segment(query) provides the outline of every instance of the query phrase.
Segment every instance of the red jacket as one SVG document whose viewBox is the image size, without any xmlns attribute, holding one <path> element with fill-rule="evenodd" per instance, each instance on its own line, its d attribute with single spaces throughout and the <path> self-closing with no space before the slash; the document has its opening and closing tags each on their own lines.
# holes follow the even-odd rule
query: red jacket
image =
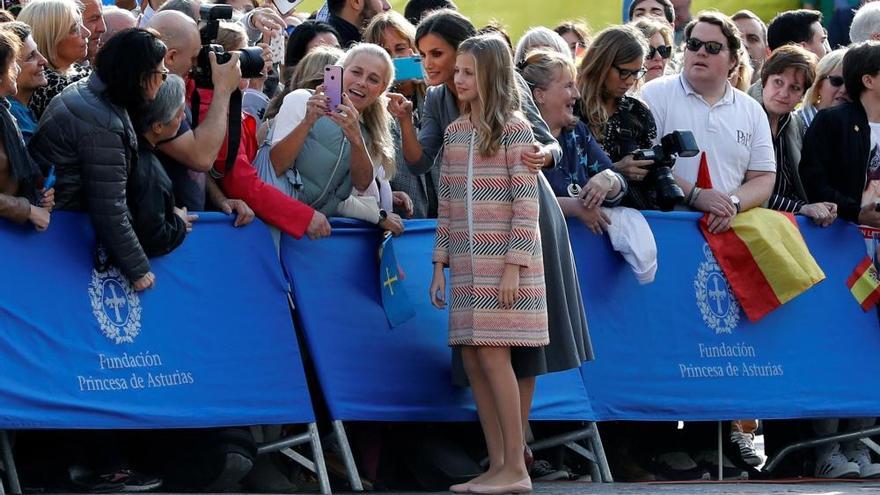
<svg viewBox="0 0 880 495">
<path fill-rule="evenodd" d="M 241 138 L 235 162 L 231 173 L 226 175 L 227 142 L 223 144 L 214 164 L 214 170 L 224 175 L 219 184 L 228 197 L 244 200 L 261 220 L 296 238 L 302 238 L 314 214 L 314 209 L 288 196 L 273 186 L 262 181 L 252 163 L 257 153 L 258 145 L 256 137 L 257 125 L 256 119 L 242 112 Z M 200 123 L 207 113 L 213 96 L 213 90 L 199 88 L 199 115 Z"/>
</svg>

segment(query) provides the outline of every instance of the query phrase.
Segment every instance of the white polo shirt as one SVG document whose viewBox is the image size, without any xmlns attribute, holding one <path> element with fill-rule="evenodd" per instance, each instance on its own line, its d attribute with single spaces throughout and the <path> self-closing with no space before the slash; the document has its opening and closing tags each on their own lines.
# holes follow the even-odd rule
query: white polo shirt
<svg viewBox="0 0 880 495">
<path fill-rule="evenodd" d="M 691 130 L 700 149 L 706 152 L 710 174 L 714 188 L 730 195 L 744 182 L 746 171 L 764 171 L 775 172 L 776 168 L 774 149 L 767 115 L 757 101 L 728 84 L 723 97 L 712 106 L 690 86 L 683 74 L 665 76 L 645 84 L 641 95 L 651 110 L 656 123 L 657 133 L 655 144 L 660 143 L 660 138 L 675 130 Z M 692 183 L 696 182 L 700 161 L 699 154 L 691 158 L 678 158 L 674 170 L 677 176 Z"/>
</svg>

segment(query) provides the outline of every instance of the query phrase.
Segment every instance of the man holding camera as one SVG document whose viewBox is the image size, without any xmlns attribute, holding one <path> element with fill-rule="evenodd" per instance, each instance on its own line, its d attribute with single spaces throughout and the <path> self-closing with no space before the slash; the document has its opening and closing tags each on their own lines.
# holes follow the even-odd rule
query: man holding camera
<svg viewBox="0 0 880 495">
<path fill-rule="evenodd" d="M 189 110 L 175 137 L 159 145 L 162 161 L 173 182 L 177 207 L 185 207 L 190 211 L 201 211 L 205 210 L 206 188 L 214 205 L 227 214 L 236 212 L 236 226 L 251 223 L 255 214 L 242 200 L 226 198 L 207 176 L 220 150 L 226 136 L 230 97 L 239 85 L 241 75 L 237 62 L 237 53 L 227 64 L 217 64 L 213 54 L 209 57 L 212 65 L 212 79 L 216 96 L 200 126 L 193 129 Z M 171 73 L 186 78 L 192 70 L 201 46 L 198 28 L 194 20 L 177 11 L 165 11 L 154 14 L 147 26 L 156 30 L 166 45 L 165 65 Z"/>
<path fill-rule="evenodd" d="M 710 12 L 702 14 L 685 28 L 686 44 L 683 73 L 651 81 L 644 87 L 642 95 L 652 111 L 657 125 L 657 140 L 675 130 L 684 129 L 692 130 L 700 149 L 705 153 L 713 186 L 705 189 L 695 185 L 701 160 L 700 155 L 690 158 L 679 158 L 674 169 L 677 182 L 684 192 L 686 206 L 709 213 L 709 231 L 715 233 L 728 231 L 736 214 L 767 202 L 774 186 L 776 165 L 770 129 L 765 113 L 759 104 L 747 95 L 733 88 L 728 81 L 728 76 L 737 66 L 741 40 L 735 24 L 724 14 Z"/>
</svg>

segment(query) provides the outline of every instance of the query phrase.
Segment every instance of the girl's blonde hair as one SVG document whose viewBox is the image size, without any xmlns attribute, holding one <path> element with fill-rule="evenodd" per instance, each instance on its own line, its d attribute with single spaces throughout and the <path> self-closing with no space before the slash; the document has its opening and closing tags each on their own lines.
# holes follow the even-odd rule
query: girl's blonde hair
<svg viewBox="0 0 880 495">
<path fill-rule="evenodd" d="M 476 132 L 479 139 L 479 153 L 484 156 L 492 156 L 500 150 L 502 134 L 505 126 L 516 114 L 520 107 L 519 95 L 514 78 L 514 72 L 511 54 L 507 44 L 496 34 L 473 36 L 460 44 L 458 54 L 468 54 L 474 57 L 476 86 L 481 105 Z M 471 112 L 471 106 L 465 102 L 463 112 L 467 113 Z"/>
<path fill-rule="evenodd" d="M 19 13 L 17 20 L 26 23 L 31 27 L 33 38 L 39 50 L 47 59 L 50 66 L 54 69 L 58 69 L 57 48 L 58 42 L 68 35 L 73 27 L 82 25 L 80 6 L 72 0 L 40 0 L 29 2 Z"/>
<path fill-rule="evenodd" d="M 274 118 L 280 109 L 286 95 L 297 89 L 316 89 L 323 81 L 324 69 L 326 65 L 335 65 L 344 56 L 344 52 L 337 47 L 323 46 L 316 47 L 305 56 L 295 68 L 291 76 L 267 107 L 265 118 L 267 120 Z"/>
<path fill-rule="evenodd" d="M 557 79 L 559 71 L 567 71 L 574 77 L 576 74 L 576 68 L 570 58 L 553 50 L 545 49 L 536 49 L 528 53 L 519 67 L 520 73 L 527 82 L 532 90 L 539 89 L 544 89 Z"/>
<path fill-rule="evenodd" d="M 813 84 L 806 92 L 804 98 L 804 105 L 810 105 L 815 107 L 819 103 L 820 95 L 819 91 L 823 80 L 843 64 L 843 59 L 849 48 L 839 48 L 825 55 L 818 63 L 816 67 L 816 76 Z"/>
<path fill-rule="evenodd" d="M 648 43 L 641 31 L 631 25 L 622 25 L 607 28 L 600 32 L 592 41 L 581 63 L 577 78 L 578 90 L 582 96 L 579 103 L 581 116 L 585 120 L 594 136 L 601 141 L 605 133 L 605 126 L 610 116 L 607 113 L 603 104 L 605 97 L 605 82 L 614 66 L 618 66 L 644 59 L 648 51 Z"/>
<path fill-rule="evenodd" d="M 380 46 L 368 43 L 359 43 L 350 48 L 340 62 L 343 67 L 347 68 L 358 55 L 369 55 L 381 61 L 385 67 L 385 79 L 383 83 L 383 92 L 373 103 L 361 112 L 361 118 L 368 134 L 365 138 L 366 146 L 374 164 L 379 164 L 384 167 L 387 180 L 391 180 L 396 172 L 396 151 L 391 133 L 392 119 L 387 109 L 388 100 L 386 93 L 394 79 L 394 69 L 392 61 L 387 52 Z"/>
</svg>

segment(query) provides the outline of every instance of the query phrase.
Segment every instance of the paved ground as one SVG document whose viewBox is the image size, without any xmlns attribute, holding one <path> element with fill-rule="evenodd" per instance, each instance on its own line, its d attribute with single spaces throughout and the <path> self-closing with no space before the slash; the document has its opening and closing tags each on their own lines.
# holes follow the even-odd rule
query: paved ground
<svg viewBox="0 0 880 495">
<path fill-rule="evenodd" d="M 594 494 L 601 495 L 720 495 L 724 494 L 747 495 L 789 495 L 793 494 L 816 495 L 859 495 L 880 494 L 880 481 L 868 482 L 804 483 L 799 484 L 763 483 L 710 483 L 688 484 L 644 483 L 625 483 L 597 484 L 586 482 L 557 482 L 539 483 L 535 485 L 534 495 L 590 495 Z M 415 494 L 399 494 L 403 495 L 417 495 Z"/>
</svg>

